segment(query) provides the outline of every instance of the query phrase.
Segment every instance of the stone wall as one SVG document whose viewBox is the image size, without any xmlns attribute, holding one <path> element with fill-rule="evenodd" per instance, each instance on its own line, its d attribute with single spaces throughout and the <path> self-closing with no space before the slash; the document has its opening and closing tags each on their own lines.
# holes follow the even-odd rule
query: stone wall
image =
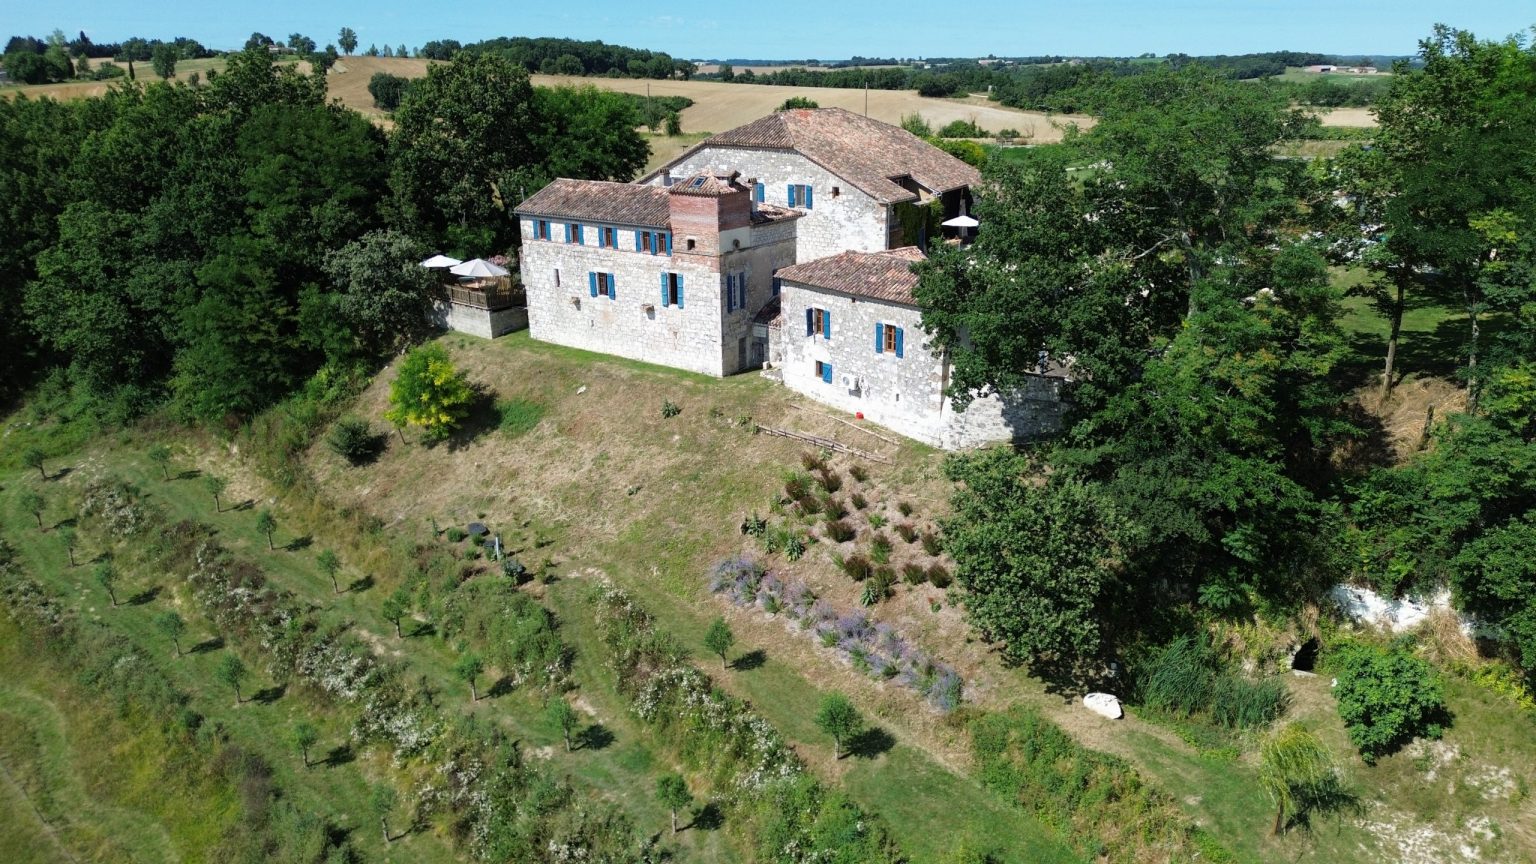
<svg viewBox="0 0 1536 864">
<path fill-rule="evenodd" d="M 955 449 L 1049 434 L 1060 427 L 1061 405 L 1057 398 L 1057 381 L 1041 377 L 1029 387 L 1004 399 L 995 394 L 982 395 L 958 413 L 943 395 L 947 372 L 942 358 L 930 351 L 920 325 L 921 313 L 916 307 L 821 290 L 785 281 L 782 295 L 783 325 L 770 333 L 776 344 L 770 346 L 786 386 L 851 414 L 862 412 L 865 418 L 906 436 L 939 447 Z M 876 323 L 898 326 L 903 330 L 903 357 L 889 351 L 876 352 Z M 806 308 L 823 308 L 831 315 L 831 338 L 806 335 Z M 816 361 L 833 365 L 832 380 L 829 384 L 816 375 Z"/>
<path fill-rule="evenodd" d="M 788 184 L 807 184 L 813 187 L 813 206 L 797 224 L 797 261 L 804 262 L 846 251 L 882 251 L 888 247 L 888 208 L 843 179 L 836 176 L 800 154 L 782 151 L 765 151 L 709 146 L 700 149 L 670 169 L 673 180 L 709 171 L 739 171 L 743 182 L 754 178 L 765 185 L 765 203 L 788 208 Z M 659 174 L 652 185 L 662 185 Z"/>
<path fill-rule="evenodd" d="M 433 299 L 428 320 L 439 327 L 491 339 L 527 328 L 529 323 L 528 310 L 523 307 L 512 307 L 494 311 L 452 303 L 446 299 Z"/>
</svg>

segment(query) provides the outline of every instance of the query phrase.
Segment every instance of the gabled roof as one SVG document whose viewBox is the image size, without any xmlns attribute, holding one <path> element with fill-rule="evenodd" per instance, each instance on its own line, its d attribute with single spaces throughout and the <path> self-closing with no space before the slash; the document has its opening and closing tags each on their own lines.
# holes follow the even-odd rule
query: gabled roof
<svg viewBox="0 0 1536 864">
<path fill-rule="evenodd" d="M 917 247 L 903 247 L 898 249 L 874 253 L 850 251 L 781 269 L 775 273 L 780 279 L 813 288 L 829 290 L 906 305 L 917 305 L 912 293 L 918 282 L 918 276 L 912 269 L 912 264 L 927 258 Z"/>
<path fill-rule="evenodd" d="M 737 128 L 710 137 L 664 167 L 669 168 L 686 160 L 701 149 L 714 147 L 797 151 L 881 202 L 890 203 L 914 200 L 918 195 L 895 181 L 907 177 L 936 195 L 980 182 L 978 170 L 902 129 L 838 108 L 822 109 L 793 109 L 772 114 Z"/>
<path fill-rule="evenodd" d="M 566 179 L 557 179 L 518 205 L 514 210 L 518 215 L 543 216 L 561 220 L 613 223 L 646 227 L 667 228 L 670 217 L 668 190 L 656 187 L 625 183 Z"/>
<path fill-rule="evenodd" d="M 704 172 L 675 183 L 668 190 L 669 194 L 702 197 L 722 197 L 728 195 L 746 193 L 750 191 L 736 180 L 740 173 L 732 171 L 727 173 Z"/>
</svg>

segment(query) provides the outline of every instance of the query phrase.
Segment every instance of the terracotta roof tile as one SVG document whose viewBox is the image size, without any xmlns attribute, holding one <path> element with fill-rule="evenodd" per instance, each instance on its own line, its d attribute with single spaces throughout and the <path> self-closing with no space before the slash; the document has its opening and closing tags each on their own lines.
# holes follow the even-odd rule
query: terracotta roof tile
<svg viewBox="0 0 1536 864">
<path fill-rule="evenodd" d="M 817 288 L 907 305 L 916 305 L 912 292 L 918 282 L 918 276 L 912 269 L 912 264 L 926 257 L 914 247 L 876 253 L 847 252 L 780 269 L 776 275 L 786 281 Z"/>
<path fill-rule="evenodd" d="M 521 203 L 514 211 L 520 215 L 533 215 L 573 221 L 602 222 L 648 227 L 666 228 L 669 224 L 670 212 L 668 189 L 625 183 L 564 179 L 557 179 Z"/>
<path fill-rule="evenodd" d="M 900 128 L 838 108 L 823 109 L 795 109 L 772 114 L 732 130 L 712 136 L 670 164 L 677 164 L 702 148 L 713 146 L 797 151 L 884 203 L 913 200 L 917 195 L 896 181 L 908 177 L 931 192 L 941 193 L 980 182 L 978 170 Z"/>
</svg>

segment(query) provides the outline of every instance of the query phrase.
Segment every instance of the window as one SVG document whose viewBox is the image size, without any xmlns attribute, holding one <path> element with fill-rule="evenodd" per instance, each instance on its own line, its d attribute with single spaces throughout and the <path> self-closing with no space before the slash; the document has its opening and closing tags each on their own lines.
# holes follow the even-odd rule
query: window
<svg viewBox="0 0 1536 864">
<path fill-rule="evenodd" d="M 821 335 L 826 340 L 830 340 L 831 327 L 830 314 L 828 310 L 809 306 L 806 310 L 806 330 L 807 336 Z"/>
<path fill-rule="evenodd" d="M 806 184 L 789 184 L 788 189 L 788 206 L 809 209 L 813 209 L 813 186 Z"/>
<path fill-rule="evenodd" d="M 747 302 L 747 274 L 744 270 L 736 273 L 727 274 L 726 281 L 726 292 L 727 312 L 732 312 L 746 308 Z"/>
<path fill-rule="evenodd" d="M 566 226 L 566 243 L 579 245 L 583 243 L 583 225 L 576 223 L 568 223 Z"/>
<path fill-rule="evenodd" d="M 535 239 L 547 241 L 551 239 L 550 223 L 546 220 L 534 220 L 534 235 Z"/>
<path fill-rule="evenodd" d="M 606 296 L 611 300 L 616 300 L 616 285 L 613 273 L 591 272 L 589 276 L 589 292 L 591 297 Z"/>
<path fill-rule="evenodd" d="M 878 354 L 892 354 L 901 359 L 904 355 L 904 328 L 882 323 L 875 323 L 875 349 Z"/>
<path fill-rule="evenodd" d="M 833 379 L 833 368 L 831 364 L 820 361 L 815 361 L 815 370 L 816 376 L 826 383 L 831 383 Z"/>
<path fill-rule="evenodd" d="M 605 248 L 616 248 L 616 229 L 611 227 L 601 227 L 599 230 L 599 246 Z"/>
<path fill-rule="evenodd" d="M 773 297 L 777 297 L 780 295 L 782 284 L 782 280 L 775 276 L 772 280 L 771 292 Z"/>
<path fill-rule="evenodd" d="M 554 284 L 556 288 L 560 288 L 561 286 L 560 272 L 559 268 L 554 268 Z"/>
<path fill-rule="evenodd" d="M 695 250 L 696 246 L 696 240 L 693 238 L 688 238 L 686 242 L 686 246 L 687 250 L 691 251 Z"/>
<path fill-rule="evenodd" d="M 840 196 L 840 187 L 834 186 L 832 189 L 832 196 L 835 198 Z"/>
<path fill-rule="evenodd" d="M 670 234 L 664 232 L 636 231 L 636 251 L 656 255 L 664 254 L 671 255 L 671 239 Z"/>
<path fill-rule="evenodd" d="M 684 307 L 684 278 L 682 274 L 672 273 L 661 273 L 661 294 L 663 307 L 674 306 L 680 309 Z"/>
</svg>

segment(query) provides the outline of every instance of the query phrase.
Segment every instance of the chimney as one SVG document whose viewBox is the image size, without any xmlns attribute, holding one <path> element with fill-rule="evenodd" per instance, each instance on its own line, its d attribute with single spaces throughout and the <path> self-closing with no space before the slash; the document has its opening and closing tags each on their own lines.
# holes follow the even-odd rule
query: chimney
<svg viewBox="0 0 1536 864">
<path fill-rule="evenodd" d="M 723 253 L 721 235 L 726 232 L 749 228 L 751 224 L 752 204 L 750 190 L 736 182 L 736 175 L 716 175 L 704 173 L 677 182 L 669 190 L 670 223 L 674 239 L 674 255 L 678 252 L 715 256 Z"/>
</svg>

